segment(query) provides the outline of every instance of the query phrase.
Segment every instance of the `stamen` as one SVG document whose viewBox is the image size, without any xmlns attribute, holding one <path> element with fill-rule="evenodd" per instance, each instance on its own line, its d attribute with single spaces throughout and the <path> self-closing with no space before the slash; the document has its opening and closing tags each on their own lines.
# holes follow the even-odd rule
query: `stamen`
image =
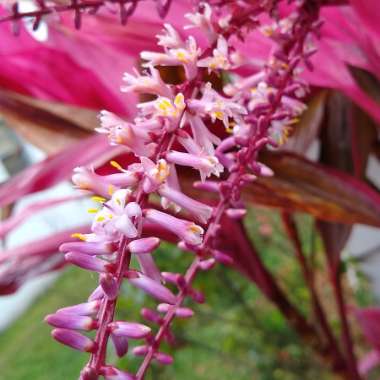
<svg viewBox="0 0 380 380">
<path fill-rule="evenodd" d="M 117 161 L 111 160 L 110 163 L 110 165 L 122 172 L 126 171 L 123 168 Z"/>
<path fill-rule="evenodd" d="M 91 197 L 91 198 L 94 202 L 103 203 L 106 201 L 106 198 L 99 196 L 95 196 Z"/>
<path fill-rule="evenodd" d="M 83 241 L 86 241 L 87 240 L 85 235 L 81 233 L 75 233 L 71 234 L 72 239 L 73 238 L 77 238 Z"/>
<path fill-rule="evenodd" d="M 115 189 L 113 185 L 109 185 L 108 189 L 108 193 L 111 197 L 115 191 Z"/>
</svg>

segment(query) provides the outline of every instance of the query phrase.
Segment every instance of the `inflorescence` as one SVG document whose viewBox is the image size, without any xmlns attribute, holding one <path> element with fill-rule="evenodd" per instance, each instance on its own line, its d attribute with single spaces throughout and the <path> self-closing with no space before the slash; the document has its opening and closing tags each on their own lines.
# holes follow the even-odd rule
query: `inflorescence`
<svg viewBox="0 0 380 380">
<path fill-rule="evenodd" d="M 125 168 L 116 162 L 110 162 L 119 172 L 101 176 L 89 168 L 77 168 L 72 179 L 77 188 L 92 193 L 101 208 L 89 210 L 95 214 L 91 233 L 74 235 L 79 240 L 63 244 L 60 248 L 68 262 L 99 274 L 99 285 L 85 303 L 63 308 L 45 318 L 55 328 L 52 333 L 55 339 L 75 349 L 90 353 L 90 359 L 81 373 L 80 380 L 95 380 L 102 376 L 107 380 L 142 380 L 152 361 L 164 364 L 172 364 L 173 358 L 160 350 L 161 343 L 171 337 L 170 327 L 174 318 L 190 318 L 194 311 L 182 304 L 187 296 L 202 303 L 205 296 L 191 285 L 198 272 L 210 270 L 217 262 L 231 264 L 230 255 L 216 248 L 215 241 L 220 231 L 221 217 L 242 219 L 247 212 L 240 195 L 244 186 L 258 177 L 272 175 L 272 170 L 259 161 L 259 151 L 268 145 L 275 147 L 283 143 L 291 127 L 305 108 L 303 101 L 308 88 L 299 77 L 299 63 L 311 65 L 309 59 L 315 50 L 311 36 L 319 31 L 318 6 L 307 0 L 296 2 L 292 13 L 282 18 L 277 17 L 271 25 L 261 26 L 258 17 L 263 11 L 275 14 L 275 1 L 252 2 L 248 1 L 228 2 L 222 7 L 201 2 L 194 13 L 186 15 L 190 23 L 185 29 L 201 28 L 210 43 L 203 51 L 193 36 L 184 39 L 169 23 L 158 37 L 158 45 L 163 48 L 162 53 L 142 51 L 143 71 L 125 74 L 121 91 L 151 96 L 150 100 L 138 104 L 138 115 L 133 122 L 128 122 L 107 111 L 100 112 L 100 126 L 97 131 L 108 136 L 111 145 L 120 145 L 136 157 L 136 162 Z M 177 237 L 179 247 L 194 254 L 194 261 L 185 273 L 163 272 L 156 266 L 153 253 L 161 240 L 148 232 L 156 230 L 164 230 Z M 236 39 L 242 39 L 255 26 L 275 42 L 269 59 L 259 70 L 247 77 L 239 76 L 239 68 L 250 63 L 234 48 Z M 156 310 L 143 308 L 140 313 L 146 323 L 115 320 L 116 302 L 124 280 L 159 301 Z M 201 181 L 195 184 L 198 188 L 218 194 L 218 202 L 212 206 L 200 202 L 183 193 L 178 175 L 184 166 L 198 171 Z M 112 366 L 107 359 L 107 346 L 110 338 L 119 357 L 127 355 L 129 340 L 142 340 L 142 344 L 131 350 L 134 355 L 144 357 L 139 369 L 135 375 Z M 159 73 L 162 66 L 180 66 L 186 75 L 184 81 L 176 85 L 166 83 Z M 211 82 L 204 79 L 210 73 L 225 79 L 223 92 L 217 91 Z M 210 126 L 226 129 L 227 137 L 222 140 L 210 130 Z M 130 266 L 132 257 L 136 258 L 139 268 Z M 85 335 L 82 331 L 95 331 L 94 335 Z M 152 198 L 160 200 L 160 205 L 154 205 Z M 223 178 L 214 181 L 210 177 Z"/>
</svg>

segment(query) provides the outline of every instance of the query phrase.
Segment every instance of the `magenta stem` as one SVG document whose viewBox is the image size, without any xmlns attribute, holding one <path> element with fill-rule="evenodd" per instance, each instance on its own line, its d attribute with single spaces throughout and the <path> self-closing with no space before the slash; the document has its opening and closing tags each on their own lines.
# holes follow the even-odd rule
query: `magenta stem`
<svg viewBox="0 0 380 380">
<path fill-rule="evenodd" d="M 225 182 L 230 185 L 230 194 L 223 196 L 214 210 L 213 216 L 207 230 L 202 247 L 202 252 L 196 257 L 187 271 L 185 277 L 185 285 L 178 295 L 177 301 L 164 317 L 164 321 L 154 339 L 147 354 L 144 359 L 137 373 L 136 380 L 143 380 L 144 376 L 160 346 L 162 340 L 175 316 L 176 311 L 182 304 L 197 272 L 198 264 L 202 256 L 207 256 L 208 251 L 211 247 L 217 226 L 226 209 L 230 206 L 230 199 L 236 192 L 240 193 L 243 185 L 241 180 L 246 171 L 246 167 L 257 155 L 258 151 L 256 142 L 266 137 L 267 130 L 271 122 L 271 116 L 280 105 L 284 91 L 288 83 L 291 78 L 296 65 L 295 64 L 288 67 L 280 84 L 278 91 L 269 111 L 266 112 L 265 117 L 261 124 L 261 130 L 256 134 L 252 131 L 247 151 L 237 170 L 232 172 L 229 177 Z M 290 41 L 288 46 L 289 52 L 293 50 L 296 54 L 301 53 L 304 45 L 305 39 L 309 31 L 309 26 L 314 20 L 315 15 L 307 13 L 308 21 L 303 27 L 301 35 Z M 302 25 L 305 21 L 305 14 L 300 14 L 298 21 Z"/>
</svg>

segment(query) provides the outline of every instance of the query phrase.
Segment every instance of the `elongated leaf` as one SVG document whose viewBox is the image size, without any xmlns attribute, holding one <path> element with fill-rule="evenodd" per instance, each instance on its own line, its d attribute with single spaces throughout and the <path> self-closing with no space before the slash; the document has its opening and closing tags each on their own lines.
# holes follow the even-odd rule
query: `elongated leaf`
<svg viewBox="0 0 380 380">
<path fill-rule="evenodd" d="M 352 151 L 352 131 L 353 127 L 350 119 L 351 103 L 342 95 L 336 92 L 331 92 L 328 97 L 326 106 L 326 110 L 321 133 L 321 149 L 319 162 L 327 166 L 338 169 L 349 174 L 353 174 L 354 170 Z M 327 222 L 319 220 L 317 223 L 330 262 L 336 271 L 338 269 L 340 260 L 340 254 L 346 243 L 351 233 L 352 226 L 347 224 Z"/>
<path fill-rule="evenodd" d="M 377 0 L 351 0 L 350 2 L 361 19 L 364 25 L 371 29 L 372 32 L 376 34 L 379 39 L 380 37 L 380 32 L 378 23 L 380 18 L 380 11 L 379 4 Z"/>
<path fill-rule="evenodd" d="M 301 117 L 300 121 L 295 125 L 293 133 L 286 143 L 281 147 L 281 151 L 285 151 L 289 150 L 301 154 L 305 153 L 318 136 L 324 115 L 325 103 L 327 94 L 326 90 L 320 91 L 314 95 L 307 105 L 308 107 Z"/>
<path fill-rule="evenodd" d="M 278 208 L 290 212 L 304 212 L 312 215 L 319 219 L 349 224 L 360 223 L 376 226 L 380 226 L 380 194 L 365 183 L 343 172 L 313 162 L 295 154 L 283 152 L 266 152 L 260 159 L 274 171 L 274 176 L 269 178 L 260 178 L 245 189 L 243 195 L 247 201 L 266 206 Z M 182 186 L 194 197 L 203 200 L 215 199 L 216 195 L 211 193 L 197 190 L 192 188 L 192 184 L 198 179 L 194 174 L 187 171 L 185 176 L 181 176 Z"/>
<path fill-rule="evenodd" d="M 84 233 L 89 231 L 89 226 L 83 226 L 61 232 L 38 240 L 21 246 L 4 251 L 0 253 L 0 263 L 2 267 L 0 278 L 0 295 L 10 294 L 16 292 L 19 287 L 29 279 L 48 272 L 61 268 L 65 263 L 63 254 L 58 252 L 58 248 L 60 244 L 71 239 L 70 236 L 73 232 L 80 232 Z"/>
<path fill-rule="evenodd" d="M 365 178 L 366 167 L 369 154 L 370 154 L 377 135 L 375 126 L 371 118 L 364 113 L 361 109 L 356 106 L 348 99 L 337 93 L 333 93 L 329 95 L 324 123 L 321 136 L 321 153 L 320 162 L 331 167 L 338 169 L 354 176 L 359 179 Z M 338 270 L 340 254 L 350 236 L 351 226 L 338 223 L 332 223 L 324 221 L 319 221 L 318 226 L 322 236 L 326 250 L 330 255 L 336 270 Z"/>
<path fill-rule="evenodd" d="M 344 173 L 312 162 L 296 155 L 288 153 L 271 153 L 264 156 L 264 162 L 274 170 L 275 175 L 271 178 L 260 178 L 257 182 L 250 186 L 245 196 L 253 202 L 270 206 L 282 208 L 291 211 L 301 211 L 309 213 L 323 220 L 327 220 L 350 224 L 359 223 L 380 226 L 380 195 L 363 182 Z"/>
<path fill-rule="evenodd" d="M 29 167 L 8 181 L 0 187 L 0 206 L 9 204 L 26 194 L 42 190 L 70 177 L 73 169 L 77 166 L 84 165 L 92 163 L 96 166 L 110 158 L 116 150 L 111 148 L 106 138 L 101 135 L 97 135 L 86 139 L 72 146 L 65 150 L 45 159 L 45 160 Z"/>
<path fill-rule="evenodd" d="M 6 120 L 8 126 L 12 128 L 20 135 L 31 143 L 49 154 L 57 152 L 80 139 L 90 136 L 89 130 L 93 130 L 98 123 L 95 111 L 84 109 L 63 104 L 39 100 L 11 92 L 0 91 L 0 111 L 2 115 Z"/>
<path fill-rule="evenodd" d="M 18 227 L 28 219 L 28 218 L 45 209 L 51 207 L 67 202 L 79 199 L 84 196 L 81 194 L 75 194 L 68 196 L 40 201 L 33 203 L 15 215 L 13 215 L 8 218 L 4 220 L 0 221 L 0 239 L 1 239 L 10 232 L 14 229 Z"/>
</svg>

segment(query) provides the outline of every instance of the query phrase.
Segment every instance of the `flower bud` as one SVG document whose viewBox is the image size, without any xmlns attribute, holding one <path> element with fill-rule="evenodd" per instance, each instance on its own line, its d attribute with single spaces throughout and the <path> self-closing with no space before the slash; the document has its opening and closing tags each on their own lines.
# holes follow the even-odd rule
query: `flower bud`
<svg viewBox="0 0 380 380">
<path fill-rule="evenodd" d="M 70 330 L 58 328 L 52 331 L 52 337 L 61 343 L 70 347 L 77 350 L 85 352 L 95 352 L 96 348 L 96 343 L 89 338 L 77 332 Z"/>
<path fill-rule="evenodd" d="M 79 380 L 98 380 L 99 376 L 94 368 L 92 368 L 87 366 L 81 371 Z"/>
<path fill-rule="evenodd" d="M 162 320 L 161 316 L 158 313 L 151 309 L 147 308 L 142 308 L 140 312 L 143 318 L 149 321 L 157 324 L 161 324 Z"/>
<path fill-rule="evenodd" d="M 171 365 L 173 362 L 173 357 L 168 354 L 160 352 L 156 352 L 154 355 L 155 360 L 157 360 L 160 364 L 167 365 Z"/>
<path fill-rule="evenodd" d="M 118 295 L 119 289 L 116 279 L 112 274 L 108 273 L 103 273 L 100 275 L 100 279 L 99 281 L 100 285 L 102 288 L 104 293 L 110 301 L 116 299 L 117 295 Z"/>
<path fill-rule="evenodd" d="M 206 271 L 207 271 L 213 268 L 215 264 L 215 260 L 214 258 L 210 258 L 212 259 L 203 260 L 198 263 L 198 266 L 201 270 Z"/>
<path fill-rule="evenodd" d="M 180 307 L 175 309 L 175 313 L 176 317 L 183 318 L 183 319 L 192 317 L 194 314 L 193 310 L 192 310 L 189 308 L 184 307 Z M 162 313 L 166 313 L 170 311 L 170 309 L 174 307 L 174 306 L 168 304 L 162 303 L 157 306 L 157 310 Z"/>
<path fill-rule="evenodd" d="M 222 264 L 229 266 L 229 265 L 233 265 L 233 259 L 228 255 L 218 250 L 212 250 L 213 255 L 216 260 L 217 261 Z"/>
<path fill-rule="evenodd" d="M 89 302 L 102 300 L 104 297 L 104 292 L 101 286 L 99 285 L 90 295 L 88 299 Z"/>
<path fill-rule="evenodd" d="M 89 331 L 97 327 L 97 323 L 91 318 L 87 316 L 83 316 L 72 314 L 60 313 L 51 314 L 45 317 L 44 321 L 52 326 L 60 328 L 69 329 L 76 329 Z"/>
<path fill-rule="evenodd" d="M 138 239 L 134 240 L 128 244 L 128 247 L 131 253 L 138 254 L 146 254 L 150 253 L 156 249 L 159 245 L 161 240 L 155 237 L 148 237 L 150 238 L 146 238 Z"/>
<path fill-rule="evenodd" d="M 115 348 L 116 353 L 118 357 L 123 357 L 128 351 L 129 344 L 128 343 L 128 338 L 124 336 L 120 335 L 110 334 L 112 341 Z"/>
<path fill-rule="evenodd" d="M 149 346 L 145 345 L 141 345 L 143 346 L 137 346 L 133 348 L 132 353 L 136 356 L 145 356 L 149 351 Z"/>
<path fill-rule="evenodd" d="M 146 337 L 150 334 L 151 330 L 150 328 L 144 325 L 139 323 L 129 322 L 118 321 L 116 322 L 112 322 L 109 327 L 113 334 L 117 336 L 122 336 L 133 339 L 141 339 Z"/>
<path fill-rule="evenodd" d="M 93 301 L 79 304 L 62 308 L 58 309 L 57 312 L 58 313 L 73 314 L 87 316 L 85 315 L 90 315 L 94 314 L 99 310 L 101 302 L 99 300 L 95 300 Z"/>
<path fill-rule="evenodd" d="M 105 261 L 92 256 L 87 255 L 87 254 L 75 252 L 70 252 L 66 254 L 65 255 L 65 260 L 84 269 L 85 269 L 97 272 L 106 272 L 109 267 L 109 263 Z"/>
<path fill-rule="evenodd" d="M 60 252 L 69 252 L 82 253 L 92 255 L 103 255 L 110 254 L 117 250 L 117 246 L 110 242 L 69 242 L 62 244 L 59 248 Z"/>
<path fill-rule="evenodd" d="M 134 272 L 131 276 L 131 273 L 127 274 L 130 283 L 134 286 L 142 290 L 153 297 L 160 301 L 166 302 L 170 304 L 174 304 L 176 302 L 176 298 L 174 294 L 168 289 L 164 286 L 150 278 L 142 274 Z"/>
<path fill-rule="evenodd" d="M 227 216 L 231 218 L 231 219 L 238 220 L 242 219 L 247 213 L 248 212 L 244 209 L 233 209 L 231 208 L 226 211 Z"/>
<path fill-rule="evenodd" d="M 120 370 L 114 367 L 108 366 L 106 366 L 101 368 L 101 373 L 103 376 L 105 380 L 135 380 L 135 376 L 129 373 Z"/>
</svg>

